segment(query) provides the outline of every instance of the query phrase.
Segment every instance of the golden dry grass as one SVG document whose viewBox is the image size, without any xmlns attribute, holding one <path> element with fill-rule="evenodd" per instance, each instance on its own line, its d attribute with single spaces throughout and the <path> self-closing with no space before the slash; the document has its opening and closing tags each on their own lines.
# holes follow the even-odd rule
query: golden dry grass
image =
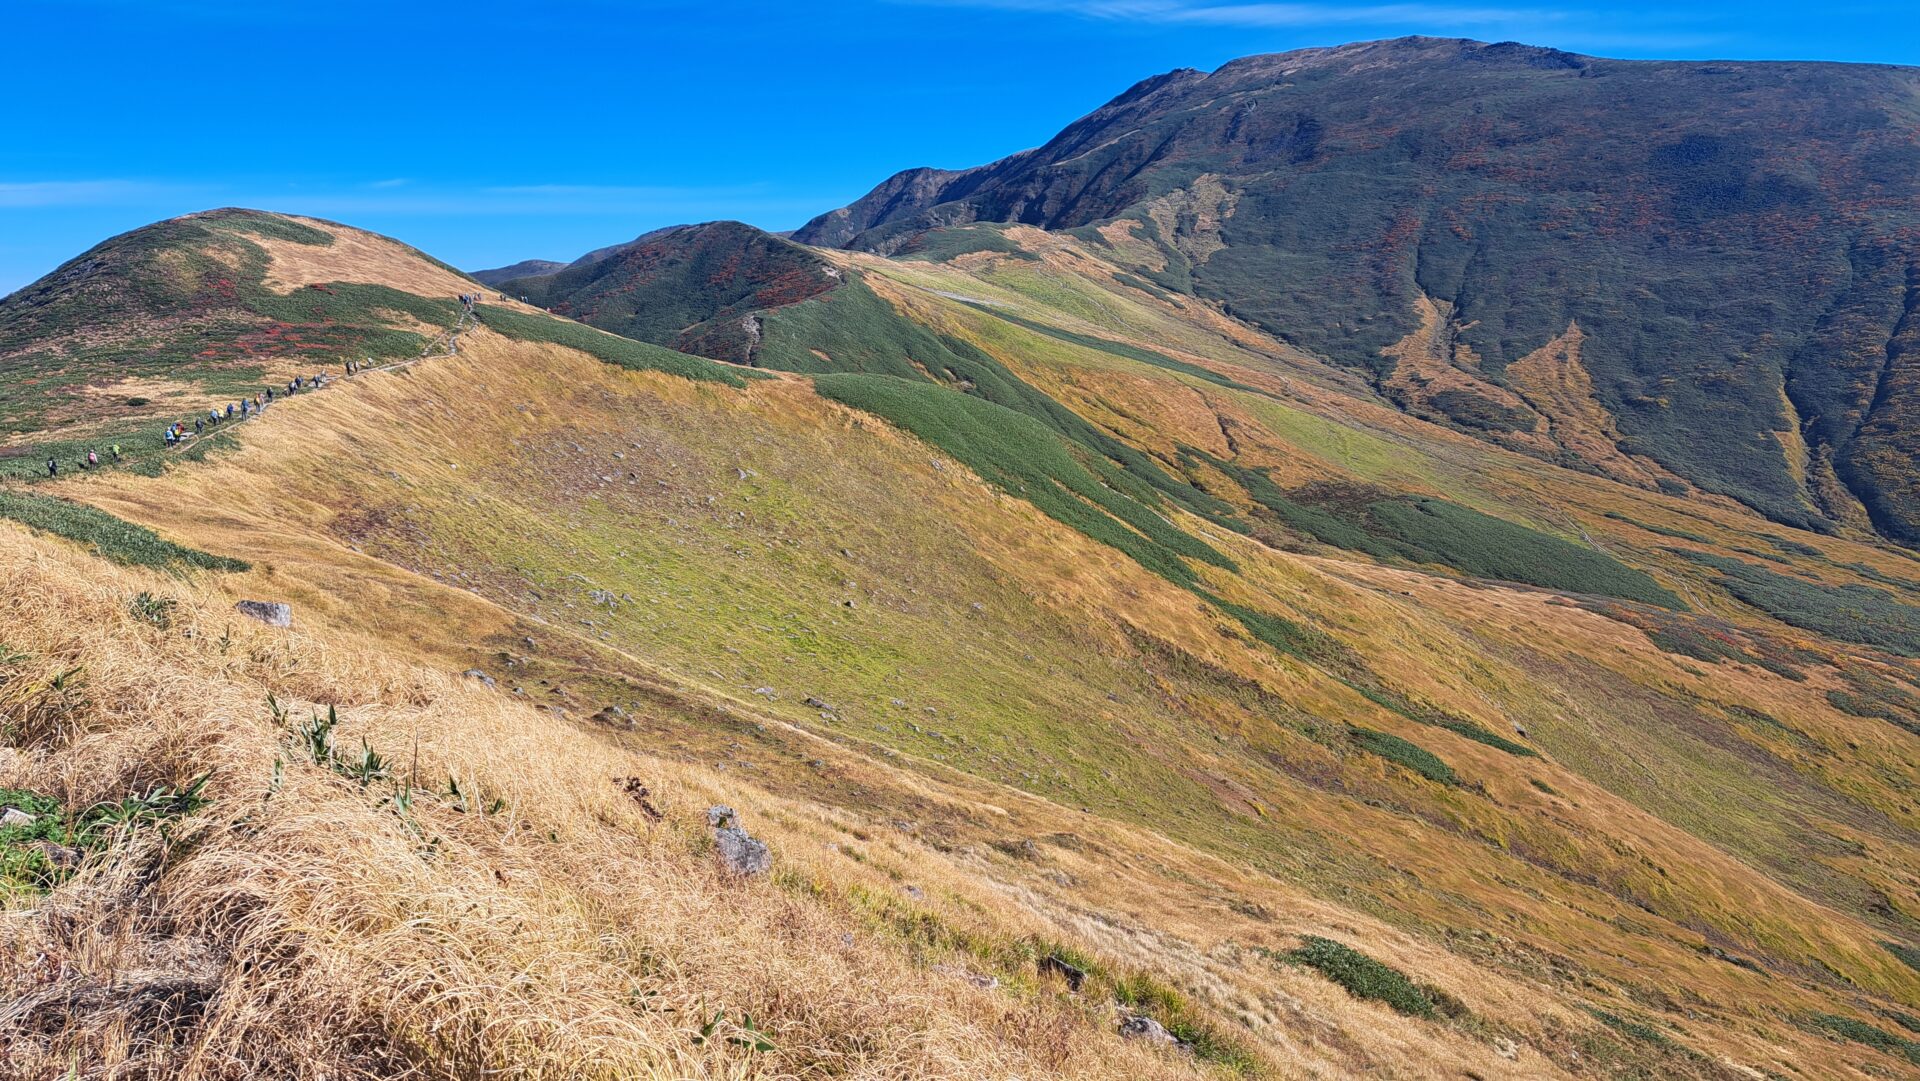
<svg viewBox="0 0 1920 1081">
<path fill-rule="evenodd" d="M 1743 665 L 1701 668 L 1656 649 L 1641 631 L 1546 596 L 1336 558 L 1283 554 L 1186 518 L 1242 567 L 1208 578 L 1220 595 L 1323 628 L 1356 648 L 1402 689 L 1500 732 L 1521 721 L 1546 735 L 1551 757 L 1523 760 L 1385 711 L 1308 663 L 1276 656 L 1208 606 L 903 435 L 782 378 L 734 390 L 610 368 L 562 348 L 511 343 L 481 330 L 462 353 L 287 401 L 240 431 L 240 449 L 152 480 L 111 474 L 64 490 L 203 547 L 254 559 L 249 575 L 176 581 L 125 571 L 0 526 L 1 641 L 34 657 L 32 671 L 0 687 L 4 707 L 64 666 L 85 666 L 88 702 L 0 762 L 0 785 L 33 785 L 80 805 L 214 770 L 214 803 L 171 848 L 137 837 L 47 899 L 0 914 L 0 994 L 44 1004 L 0 1063 L 46 1077 L 76 1061 L 98 1076 L 1177 1077 L 1210 1068 L 1118 1041 L 1111 1001 L 1063 994 L 1005 959 L 1018 944 L 1058 942 L 1179 989 L 1275 1077 L 1747 1076 L 1752 1065 L 1855 1078 L 1892 1063 L 1796 1026 L 1796 1017 L 1870 1003 L 1815 969 L 1824 963 L 1886 1002 L 1915 987 L 1858 916 L 1824 905 L 1706 838 L 1688 758 L 1663 759 L 1669 713 L 1619 714 L 1681 700 L 1710 717 L 1737 705 L 1791 720 L 1809 746 L 1746 731 L 1737 737 L 1900 824 L 1800 820 L 1868 853 L 1831 866 L 1912 906 L 1911 763 L 1889 726 L 1835 712 L 1826 673 L 1801 684 Z M 856 649 L 885 657 L 890 633 L 939 637 L 987 683 L 1024 649 L 1061 663 L 1060 727 L 1126 733 L 1126 754 L 1208 798 L 1200 826 L 1138 806 L 1095 815 L 972 762 L 949 764 L 751 697 L 716 668 L 794 663 L 783 647 L 737 660 L 686 652 L 682 624 L 608 640 L 518 596 L 518 561 L 557 553 L 597 574 L 584 508 L 659 477 L 734 477 L 765 503 L 743 505 L 737 545 L 859 565 L 878 549 L 918 543 L 944 570 L 891 584 L 919 623 L 844 623 Z M 1306 442 L 1260 399 L 1117 365 L 1007 362 L 1038 385 L 1151 448 L 1236 445 L 1280 478 L 1346 475 L 1364 453 L 1435 489 L 1471 473 L 1478 501 L 1580 520 L 1612 543 L 1635 532 L 1599 510 L 1735 536 L 1752 518 L 1562 473 L 1268 367 L 1243 332 L 1213 359 L 1191 326 L 1176 353 L 1259 386 L 1360 448 Z M 544 711 L 450 675 L 536 633 L 556 679 L 626 681 L 651 703 L 631 732 Z M 1445 1024 L 1402 1017 L 1268 956 L 1312 933 L 1351 943 L 1463 1001 L 1472 1019 Z M 385 798 L 300 759 L 264 705 L 269 692 L 294 710 L 339 704 L 345 741 L 365 739 L 421 778 L 410 827 Z M 1289 721 L 1358 722 L 1432 746 L 1479 787 L 1434 792 L 1378 759 L 1336 759 Z M 777 852 L 774 882 L 735 883 L 716 872 L 699 823 L 710 802 L 733 804 Z M 1661 1019 L 1696 1057 L 1610 1051 L 1583 1002 Z M 577 466 L 548 488 L 539 469 L 645 435 L 653 473 L 636 480 Z M 907 285 L 875 286 L 924 321 L 965 334 L 980 317 Z M 1073 302 L 1154 346 L 1155 303 L 1115 295 Z M 776 1050 L 756 1053 L 694 1035 L 716 1013 L 753 1016 Z M 273 633 L 231 617 L 241 595 L 292 600 L 297 629 Z M 632 545 L 700 513 L 686 500 L 629 506 Z M 184 603 L 170 634 L 134 623 L 126 598 L 144 588 Z M 1725 936 L 1779 964 L 1764 976 L 1707 954 Z M 1048 274 L 1095 275 L 1099 266 L 1062 240 L 1044 254 Z M 1143 638 L 1204 664 L 1218 679 L 1155 666 Z M 656 824 L 614 782 L 641 777 L 666 819 Z M 449 779 L 501 813 L 459 813 L 446 797 Z M 372 507 L 398 519 L 387 535 L 341 522 Z M 996 261 L 980 259 L 960 293 L 993 293 Z M 1774 829 L 1773 807 L 1740 804 L 1729 820 Z M 191 976 L 166 1018 L 161 972 Z M 1873 548 L 1822 539 L 1832 551 L 1885 566 Z M 902 263 L 900 278 L 936 281 L 959 272 Z M 746 573 L 729 564 L 699 585 L 717 594 Z M 649 576 L 669 575 L 672 549 L 653 546 Z M 802 528 L 813 517 L 835 523 L 830 544 Z"/>
<path fill-rule="evenodd" d="M 131 590 L 181 585 L 88 565 L 90 560 L 7 530 L 0 570 L 8 643 L 32 658 L 7 689 L 37 686 L 53 665 L 83 668 L 86 695 L 61 728 L 0 759 L 0 784 L 32 787 L 79 806 L 212 770 L 212 805 L 163 844 L 151 835 L 130 840 L 44 901 L 0 915 L 0 996 L 27 1005 L 3 1051 L 7 1076 L 51 1076 L 78 1062 L 81 1077 L 444 1076 L 746 1078 L 822 1070 L 846 1077 L 1180 1077 L 1194 1074 L 1187 1060 L 1122 1043 L 1099 1015 L 1060 995 L 991 992 L 929 970 L 831 902 L 844 882 L 784 841 L 778 799 L 732 784 L 727 791 L 752 827 L 774 839 L 794 886 L 730 880 L 717 869 L 696 823 L 720 787 L 711 775 L 612 747 L 509 700 L 391 658 L 389 651 L 317 630 L 280 633 L 235 620 L 215 595 L 187 598 L 170 633 L 139 627 L 125 611 Z M 419 780 L 412 821 L 392 809 L 390 784 L 357 785 L 300 758 L 266 708 L 272 692 L 300 716 L 317 701 L 373 699 L 344 713 L 345 739 L 368 738 Z M 457 812 L 444 796 L 449 776 L 480 799 L 505 801 L 498 813 Z M 614 781 L 644 776 L 666 821 L 654 824 Z M 753 1053 L 725 1042 L 749 1014 L 777 1050 Z M 729 1017 L 703 1046 L 692 1039 L 717 1010 Z"/>
</svg>

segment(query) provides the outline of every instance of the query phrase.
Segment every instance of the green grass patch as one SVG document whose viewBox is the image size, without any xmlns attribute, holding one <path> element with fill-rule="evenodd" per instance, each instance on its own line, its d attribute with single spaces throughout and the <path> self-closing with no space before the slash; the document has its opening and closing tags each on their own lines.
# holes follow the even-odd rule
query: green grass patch
<svg viewBox="0 0 1920 1081">
<path fill-rule="evenodd" d="M 1337 941 L 1315 936 L 1307 936 L 1300 947 L 1281 955 L 1282 959 L 1313 968 L 1358 998 L 1382 1002 L 1398 1012 L 1427 1019 L 1437 1019 L 1438 1013 L 1434 1000 L 1402 972 Z"/>
<path fill-rule="evenodd" d="M 1880 943 L 1897 959 L 1916 971 L 1920 971 L 1920 947 L 1916 947 L 1888 941 Z"/>
<path fill-rule="evenodd" d="M 1252 386 L 1239 382 L 1201 366 L 1177 359 L 1162 353 L 1130 344 L 1068 330 L 1025 318 L 997 306 L 968 302 L 972 308 L 1056 340 L 1096 350 L 1193 377 L 1224 387 L 1264 396 L 1266 392 Z"/>
<path fill-rule="evenodd" d="M 1920 656 L 1920 608 L 1908 605 L 1883 590 L 1856 584 L 1832 585 L 1783 574 L 1735 559 L 1680 548 L 1669 551 L 1722 572 L 1716 583 L 1737 598 L 1786 623 L 1844 641 L 1874 646 L 1907 656 Z"/>
<path fill-rule="evenodd" d="M 75 872 L 77 859 L 105 850 L 123 832 L 151 826 L 165 828 L 172 820 L 194 813 L 207 803 L 203 791 L 209 776 L 203 776 L 183 787 L 159 786 L 142 795 L 100 803 L 73 813 L 56 799 L 27 790 L 0 788 L 0 808 L 11 808 L 33 817 L 30 823 L 0 826 L 0 898 L 45 892 Z"/>
<path fill-rule="evenodd" d="M 1182 455 L 1210 464 L 1229 475 L 1278 521 L 1325 544 L 1361 552 L 1381 560 L 1444 565 L 1476 577 L 1516 582 L 1569 592 L 1617 597 L 1673 609 L 1684 609 L 1683 602 L 1643 572 L 1630 568 L 1609 555 L 1455 503 L 1358 484 L 1317 483 L 1285 492 L 1263 470 L 1247 468 L 1183 446 Z"/>
<path fill-rule="evenodd" d="M 1670 1046 L 1674 1043 L 1668 1036 L 1644 1022 L 1624 1017 L 1606 1010 L 1589 1007 L 1588 1012 L 1607 1026 L 1642 1041 L 1660 1046 Z"/>
<path fill-rule="evenodd" d="M 1363 750 L 1409 769 L 1422 776 L 1445 785 L 1456 785 L 1460 783 L 1458 776 L 1443 760 L 1415 743 L 1390 734 L 1349 724 L 1347 731 L 1352 744 Z"/>
<path fill-rule="evenodd" d="M 1821 1014 L 1811 1018 L 1812 1024 L 1817 1028 L 1886 1053 L 1903 1057 L 1916 1065 L 1920 1065 L 1920 1041 L 1909 1040 L 1855 1019 L 1839 1015 Z"/>
<path fill-rule="evenodd" d="M 1076 456 L 1071 445 L 1046 425 L 1020 412 L 931 383 L 870 374 L 817 375 L 815 384 L 822 396 L 881 417 L 948 453 L 994 485 L 1029 502 L 1050 517 L 1124 553 L 1148 569 L 1177 584 L 1193 588 L 1199 579 L 1183 560 L 1188 558 L 1230 569 L 1234 566 L 1225 555 L 1179 529 L 1140 498 L 1148 495 L 1144 484 L 1131 493 L 1123 489 L 1123 474 L 1084 452 Z"/>
<path fill-rule="evenodd" d="M 659 371 L 689 379 L 722 383 L 735 387 L 744 387 L 748 378 L 764 378 L 764 376 L 702 357 L 698 357 L 602 331 L 586 325 L 542 314 L 529 314 L 500 306 L 483 304 L 476 307 L 483 324 L 513 340 L 553 344 L 585 352 L 607 363 L 632 370 Z"/>
<path fill-rule="evenodd" d="M 858 373 L 890 375 L 916 382 L 934 382 L 1021 413 L 1112 463 L 1116 470 L 1089 462 L 1106 482 L 1151 506 L 1162 497 L 1225 528 L 1246 531 L 1232 506 L 1172 475 L 1144 453 L 1105 432 L 1022 379 L 980 348 L 952 336 L 939 335 L 903 316 L 855 276 L 834 292 L 763 315 L 763 341 L 753 357 L 757 365 L 811 374 Z"/>
<path fill-rule="evenodd" d="M 1032 262 L 1038 258 L 1007 238 L 999 226 L 981 223 L 971 225 L 932 230 L 915 238 L 900 258 L 945 262 L 962 255 L 986 252 L 1009 255 Z"/>
<path fill-rule="evenodd" d="M 131 523 L 93 507 L 63 499 L 29 493 L 0 491 L 0 517 L 86 545 L 94 552 L 117 563 L 166 569 L 201 569 L 230 572 L 251 569 L 246 561 L 210 554 L 167 541 L 148 528 Z"/>
</svg>

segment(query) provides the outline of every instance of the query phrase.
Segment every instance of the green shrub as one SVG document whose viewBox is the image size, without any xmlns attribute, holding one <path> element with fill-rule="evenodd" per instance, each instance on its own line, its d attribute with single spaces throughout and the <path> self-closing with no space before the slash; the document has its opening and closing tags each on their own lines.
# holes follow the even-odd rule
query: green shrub
<svg viewBox="0 0 1920 1081">
<path fill-rule="evenodd" d="M 998 226 L 983 223 L 965 226 L 932 230 L 916 238 L 908 250 L 902 253 L 901 258 L 945 262 L 962 255 L 984 252 L 1007 254 L 1023 260 L 1036 261 L 1038 257 L 1026 251 L 1005 236 Z"/>
<path fill-rule="evenodd" d="M 1123 490 L 1118 469 L 1107 471 L 1084 449 L 1079 453 L 1053 430 L 1033 418 L 988 401 L 929 382 L 878 375 L 846 373 L 816 376 L 815 385 L 822 396 L 883 418 L 950 454 L 995 486 L 1029 502 L 1054 519 L 1124 553 L 1148 569 L 1180 585 L 1191 587 L 1199 581 L 1183 557 L 1231 569 L 1232 562 L 1212 547 L 1182 531 L 1140 498 L 1148 497 L 1143 484 L 1132 493 Z"/>
<path fill-rule="evenodd" d="M 1589 1008 L 1588 1012 L 1608 1026 L 1645 1042 L 1663 1046 L 1671 1045 L 1673 1041 L 1663 1033 L 1644 1022 L 1628 1018 L 1597 1008 Z"/>
<path fill-rule="evenodd" d="M 1366 485 L 1321 483 L 1283 492 L 1262 469 L 1248 469 L 1188 447 L 1182 454 L 1206 462 L 1228 474 L 1279 521 L 1326 544 L 1365 553 L 1379 559 L 1448 566 L 1470 575 L 1577 593 L 1619 597 L 1670 609 L 1685 609 L 1681 600 L 1645 573 L 1626 566 L 1607 554 L 1445 500 L 1391 491 Z"/>
<path fill-rule="evenodd" d="M 1920 656 L 1920 608 L 1908 605 L 1883 590 L 1855 584 L 1836 586 L 1783 574 L 1731 558 L 1687 550 L 1671 549 L 1674 553 L 1722 572 L 1716 583 L 1737 598 L 1786 623 L 1838 639 L 1878 647 L 1909 656 Z"/>
<path fill-rule="evenodd" d="M 1920 972 L 1920 948 L 1889 941 L 1884 941 L 1881 945 L 1899 960 L 1915 970 Z"/>
<path fill-rule="evenodd" d="M 194 813 L 208 802 L 203 792 L 209 777 L 204 775 L 183 787 L 157 786 L 146 793 L 95 805 L 73 814 L 57 800 L 28 790 L 0 788 L 0 807 L 12 808 L 34 817 L 32 822 L 22 825 L 0 826 L 0 900 L 10 895 L 39 893 L 51 888 L 75 871 L 71 864 L 50 859 L 49 848 L 73 848 L 84 854 L 105 850 L 124 831 L 154 826 L 166 829 L 172 820 Z"/>
<path fill-rule="evenodd" d="M 722 383 L 741 388 L 751 376 L 736 367 L 608 333 L 582 324 L 542 314 L 531 314 L 499 306 L 482 304 L 476 307 L 482 322 L 491 329 L 515 340 L 549 343 L 585 352 L 605 362 L 629 369 L 659 371 L 689 379 Z"/>
<path fill-rule="evenodd" d="M 171 624 L 173 611 L 178 603 L 171 598 L 157 597 L 147 591 L 143 591 L 129 600 L 129 609 L 136 619 L 163 630 L 169 628 Z"/>
<path fill-rule="evenodd" d="M 1920 1041 L 1908 1040 L 1858 1020 L 1840 1015 L 1820 1014 L 1811 1019 L 1815 1026 L 1851 1040 L 1890 1054 L 1901 1056 L 1920 1066 Z"/>
<path fill-rule="evenodd" d="M 1431 780 L 1447 785 L 1457 785 L 1460 779 L 1444 761 L 1418 745 L 1397 736 L 1358 726 L 1349 725 L 1347 733 L 1355 745 L 1365 751 L 1403 766 Z"/>
<path fill-rule="evenodd" d="M 1437 1011 L 1433 1000 L 1403 973 L 1339 942 L 1316 936 L 1307 936 L 1300 947 L 1283 955 L 1284 959 L 1313 968 L 1357 997 L 1381 1002 L 1401 1013 L 1429 1019 L 1436 1019 Z"/>
<path fill-rule="evenodd" d="M 145 528 L 92 507 L 59 498 L 28 493 L 0 491 L 0 517 L 14 520 L 30 527 L 90 546 L 97 554 L 122 564 L 174 569 L 192 568 L 219 571 L 246 571 L 251 566 L 242 560 L 213 555 L 167 541 Z"/>
</svg>

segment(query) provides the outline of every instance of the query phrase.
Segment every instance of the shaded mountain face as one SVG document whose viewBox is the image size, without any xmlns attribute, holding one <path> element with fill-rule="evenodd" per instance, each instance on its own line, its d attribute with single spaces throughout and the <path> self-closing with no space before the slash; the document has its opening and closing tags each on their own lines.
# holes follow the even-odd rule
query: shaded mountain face
<svg viewBox="0 0 1920 1081">
<path fill-rule="evenodd" d="M 1594 440 L 1797 525 L 1866 522 L 1909 545 L 1920 540 L 1920 70 L 1856 64 L 1619 62 L 1509 44 L 1410 39 L 1243 59 L 1209 74 L 1185 69 L 1142 82 L 1040 147 L 978 169 L 900 173 L 851 206 L 816 218 L 794 235 L 805 243 L 895 253 L 932 228 L 984 220 L 1080 231 L 1164 289 L 1199 295 L 1297 346 L 1368 373 L 1380 390 L 1410 412 L 1543 457 L 1592 466 Z"/>
<path fill-rule="evenodd" d="M 833 289 L 839 282 L 839 271 L 803 247 L 739 222 L 717 222 L 655 231 L 626 244 L 595 250 L 559 272 L 498 282 L 508 294 L 623 336 L 723 359 L 745 361 L 758 339 L 758 325 L 751 312 L 793 304 Z"/>
<path fill-rule="evenodd" d="M 556 261 L 529 259 L 504 267 L 470 272 L 473 278 L 483 283 L 496 286 L 504 282 L 514 279 L 551 274 L 567 268 L 568 263 Z"/>
</svg>

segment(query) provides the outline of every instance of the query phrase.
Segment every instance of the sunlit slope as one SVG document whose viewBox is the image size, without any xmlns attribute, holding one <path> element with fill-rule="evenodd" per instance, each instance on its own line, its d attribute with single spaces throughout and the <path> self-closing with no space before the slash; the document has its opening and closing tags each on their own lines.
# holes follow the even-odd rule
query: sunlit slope
<svg viewBox="0 0 1920 1081">
<path fill-rule="evenodd" d="M 107 509 L 252 570 L 174 580 L 116 572 L 67 622 L 124 638 L 114 606 L 143 588 L 187 603 L 197 637 L 139 660 L 243 680 L 244 694 L 341 705 L 391 760 L 470 709 L 487 724 L 427 740 L 429 773 L 455 759 L 489 787 L 511 780 L 531 838 L 574 819 L 542 808 L 524 764 L 531 752 L 567 800 L 626 775 L 669 778 L 674 827 L 696 839 L 703 800 L 771 816 L 780 877 L 732 894 L 759 919 L 804 898 L 923 981 L 992 973 L 1002 1017 L 1074 1016 L 1053 1059 L 989 1040 L 954 1069 L 1101 1074 L 1141 1061 L 1104 1034 L 1122 1003 L 1204 1037 L 1192 1069 L 1317 1074 L 1738 1077 L 1742 1067 L 1837 1078 L 1906 1069 L 1901 1020 L 1920 1006 L 1914 915 L 1918 910 L 1912 662 L 1868 642 L 1840 642 L 1770 619 L 1725 581 L 1791 614 L 1776 583 L 1668 551 L 1819 576 L 1909 602 L 1913 565 L 1885 548 L 1790 532 L 1729 505 L 1674 499 L 1487 446 L 1390 409 L 1338 374 L 1205 308 L 1128 284 L 1091 252 L 1012 231 L 1002 247 L 900 261 L 848 260 L 860 284 L 764 317 L 761 343 L 817 362 L 813 376 L 769 375 L 648 348 L 522 310 L 488 306 L 459 351 L 278 403 L 219 450 L 147 478 L 122 470 L 40 488 Z M 1344 941 L 1427 984 L 1425 1017 L 1353 998 L 1293 954 L 1305 935 Z M 616 855 L 606 868 L 569 849 L 540 857 L 554 904 L 598 908 L 597 883 L 643 874 L 660 853 L 617 850 L 637 823 L 599 802 L 582 811 Z M 298 633 L 355 653 L 339 666 L 221 641 L 220 612 L 241 596 L 291 601 Z M 753 997 L 754 1016 L 792 1025 L 790 1057 L 737 1056 L 740 1073 L 769 1073 L 846 1053 L 838 1031 L 803 1030 L 804 1002 Z M 643 1012 L 645 1032 L 607 1062 L 695 1055 L 701 1022 Z M 1077 998 L 1034 978 L 1034 953 L 1054 941 L 1093 964 L 1099 978 Z M 485 853 L 426 876 L 441 896 L 491 898 Z M 93 563 L 60 540 L 14 541 L 25 559 L 77 576 Z M 1493 565 L 1544 578 L 1576 569 L 1614 594 L 1488 581 Z M 214 784 L 217 813 L 241 814 L 271 768 Z M 321 917 L 343 948 L 361 948 L 369 910 L 346 903 Z M 31 622 L 43 667 L 89 647 Z M 212 760 L 179 749 L 141 769 L 181 781 Z M 475 1033 L 513 1013 L 478 1000 L 446 1007 Z M 53 741 L 31 749 L 75 777 L 97 762 Z M 502 1050 L 581 1074 L 577 1047 Z M 610 1003 L 632 967 L 653 971 L 643 949 L 603 970 Z M 266 763 L 272 718 L 237 719 Z M 440 979 L 455 961 L 429 949 L 408 970 Z M 472 666 L 496 680 L 452 690 L 445 679 Z M 376 967 L 363 995 L 405 998 Z M 511 967 L 511 952 L 481 937 L 480 958 Z M 1579 560 L 1496 564 L 1510 550 Z M 1407 531 L 1414 511 L 1452 530 Z"/>
<path fill-rule="evenodd" d="M 1851 996 L 1822 966 L 1891 1003 L 1914 999 L 1914 974 L 1882 946 L 1912 904 L 1913 814 L 1900 790 L 1912 772 L 1899 729 L 1832 710 L 1822 688 L 1845 685 L 1825 670 L 1804 683 L 1757 670 L 1709 673 L 1656 650 L 1639 631 L 1543 594 L 1476 587 L 1340 560 L 1284 556 L 1224 532 L 1210 536 L 1241 568 L 1206 576 L 1232 602 L 1323 629 L 1363 661 L 1366 676 L 1337 648 L 1286 658 L 1183 589 L 984 485 L 933 448 L 818 399 L 803 381 L 759 382 L 744 390 L 621 373 L 580 355 L 477 337 L 465 355 L 291 403 L 248 434 L 244 450 L 161 478 L 87 493 L 134 518 L 163 521 L 216 550 L 247 550 L 297 598 L 445 657 L 448 668 L 475 663 L 535 702 L 583 721 L 613 704 L 638 717 L 645 744 L 866 814 L 901 797 L 822 769 L 784 734 L 719 717 L 700 722 L 645 687 L 680 686 L 914 772 L 967 775 L 1153 832 L 1267 877 L 1233 885 L 1242 914 L 1217 924 L 1221 939 L 1282 946 L 1268 920 L 1313 896 L 1418 932 L 1516 980 L 1549 980 L 1536 954 L 1478 950 L 1480 931 L 1552 953 L 1630 1001 L 1688 1001 L 1696 1011 L 1810 1017 Z M 361 559 L 400 566 L 488 600 L 498 620 L 435 619 L 432 602 L 351 589 Z M 944 818 L 910 800 L 901 816 L 936 844 L 1005 845 L 994 865 L 1019 866 L 1032 834 Z M 1098 861 L 1047 886 L 1055 904 L 1102 907 Z M 1544 754 L 1525 757 L 1449 731 L 1446 723 L 1491 734 L 1521 726 Z M 1156 889 L 1197 901 L 1224 886 L 1170 877 Z M 1423 725 L 1368 700 L 1355 683 L 1432 721 Z M 1253 960 L 1232 981 L 1260 988 L 1269 966 Z M 1449 778 L 1422 776 L 1420 750 L 1436 755 Z M 1900 897 L 1889 921 L 1873 900 Z M 1788 1023 L 1770 1038 L 1807 1039 Z"/>
</svg>

